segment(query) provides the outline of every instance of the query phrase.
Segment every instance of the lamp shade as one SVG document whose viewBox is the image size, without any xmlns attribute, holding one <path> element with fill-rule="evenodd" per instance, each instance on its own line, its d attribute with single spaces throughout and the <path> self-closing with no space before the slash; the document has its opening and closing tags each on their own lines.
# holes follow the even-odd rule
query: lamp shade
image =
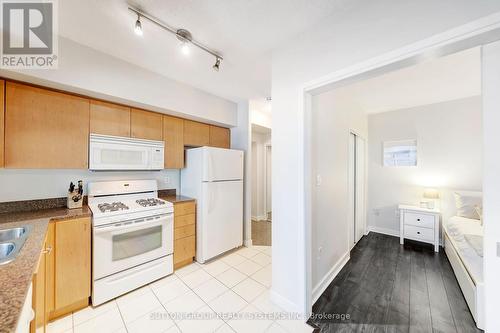
<svg viewBox="0 0 500 333">
<path fill-rule="evenodd" d="M 429 199 L 439 199 L 439 191 L 436 189 L 425 189 L 424 192 L 424 198 Z"/>
</svg>

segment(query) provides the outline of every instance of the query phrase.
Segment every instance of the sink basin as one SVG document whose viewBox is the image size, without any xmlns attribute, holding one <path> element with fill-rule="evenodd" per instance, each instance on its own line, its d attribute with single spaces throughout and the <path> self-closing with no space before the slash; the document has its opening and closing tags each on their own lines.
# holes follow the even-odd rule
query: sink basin
<svg viewBox="0 0 500 333">
<path fill-rule="evenodd" d="M 13 243 L 0 243 L 0 259 L 2 259 L 8 257 L 12 252 L 15 248 L 15 244 Z"/>
<path fill-rule="evenodd" d="M 13 228 L 0 230 L 0 265 L 9 263 L 14 260 L 20 251 L 24 244 L 30 232 L 31 228 L 30 226 L 22 226 Z"/>
<path fill-rule="evenodd" d="M 21 238 L 26 232 L 27 231 L 26 227 L 17 227 L 10 229 L 0 230 L 0 242 L 4 242 L 10 240 Z"/>
</svg>

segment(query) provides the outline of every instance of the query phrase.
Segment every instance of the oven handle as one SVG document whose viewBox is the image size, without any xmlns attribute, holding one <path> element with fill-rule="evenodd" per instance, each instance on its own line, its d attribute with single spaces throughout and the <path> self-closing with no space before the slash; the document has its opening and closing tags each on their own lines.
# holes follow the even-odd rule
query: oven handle
<svg viewBox="0 0 500 333">
<path fill-rule="evenodd" d="M 157 224 L 159 220 L 165 219 L 172 215 L 173 214 L 166 214 L 158 215 L 153 218 L 146 218 L 126 221 L 117 223 L 110 226 L 99 227 L 95 227 L 94 230 L 95 234 L 106 233 L 116 231 L 120 231 L 137 228 L 138 227 L 142 227 L 154 224 Z"/>
</svg>

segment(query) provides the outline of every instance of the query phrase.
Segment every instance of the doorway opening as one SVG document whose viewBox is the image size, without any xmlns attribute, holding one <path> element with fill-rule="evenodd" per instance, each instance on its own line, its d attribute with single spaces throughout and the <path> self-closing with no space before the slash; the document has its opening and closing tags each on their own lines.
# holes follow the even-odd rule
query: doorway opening
<svg viewBox="0 0 500 333">
<path fill-rule="evenodd" d="M 357 242 L 363 237 L 366 231 L 366 154 L 366 143 L 364 138 L 352 131 L 351 130 L 349 140 L 349 205 L 350 241 L 350 248 L 352 249 Z"/>
<path fill-rule="evenodd" d="M 251 184 L 252 188 L 252 244 L 258 246 L 272 246 L 272 235 L 271 231 L 272 227 L 272 173 L 271 169 L 272 165 L 272 158 L 271 129 L 257 124 L 252 124 L 252 157 L 251 169 L 252 180 Z"/>
</svg>

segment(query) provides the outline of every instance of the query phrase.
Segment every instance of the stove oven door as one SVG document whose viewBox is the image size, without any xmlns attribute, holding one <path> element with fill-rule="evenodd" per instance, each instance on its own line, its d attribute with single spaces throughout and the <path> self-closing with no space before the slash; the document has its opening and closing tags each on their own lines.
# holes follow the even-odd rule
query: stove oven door
<svg viewBox="0 0 500 333">
<path fill-rule="evenodd" d="M 94 226 L 93 231 L 93 279 L 96 280 L 110 275 L 165 256 L 173 253 L 173 214 L 165 214 L 161 215 L 101 226 Z"/>
</svg>

